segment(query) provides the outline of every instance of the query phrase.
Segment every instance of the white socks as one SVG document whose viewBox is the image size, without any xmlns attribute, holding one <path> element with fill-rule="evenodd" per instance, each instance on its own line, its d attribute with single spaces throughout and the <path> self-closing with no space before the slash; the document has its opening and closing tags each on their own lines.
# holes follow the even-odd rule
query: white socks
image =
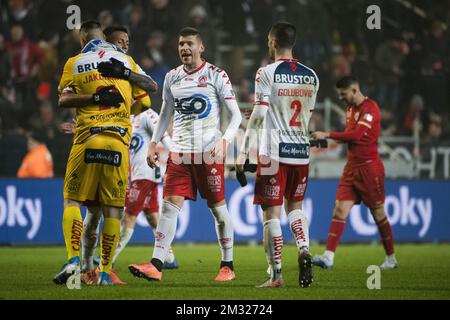
<svg viewBox="0 0 450 320">
<path fill-rule="evenodd" d="M 283 239 L 280 221 L 279 219 L 271 219 L 264 222 L 264 234 L 263 241 L 267 259 L 272 269 L 272 279 L 274 280 L 281 277 L 281 256 L 283 244 Z"/>
<path fill-rule="evenodd" d="M 121 252 L 126 246 L 131 238 L 133 234 L 134 230 L 133 228 L 128 228 L 124 225 L 123 224 L 121 230 L 120 235 L 119 242 L 116 248 L 112 263 L 114 264 L 117 258 Z"/>
<path fill-rule="evenodd" d="M 233 226 L 231 218 L 226 205 L 214 208 L 210 208 L 210 211 L 214 217 L 216 222 L 215 227 L 218 240 L 222 255 L 221 260 L 227 262 L 233 261 L 233 255 L 234 233 Z"/>
<path fill-rule="evenodd" d="M 291 231 L 295 239 L 299 252 L 303 250 L 309 251 L 309 225 L 305 214 L 301 209 L 297 209 L 292 211 L 288 214 L 288 218 L 290 226 Z"/>
<path fill-rule="evenodd" d="M 88 271 L 94 270 L 93 258 L 99 232 L 99 225 L 101 217 L 101 212 L 99 207 L 89 207 L 86 212 L 86 216 L 83 222 L 83 227 L 84 231 L 82 237 L 82 268 L 83 272 Z"/>
<path fill-rule="evenodd" d="M 176 232 L 177 218 L 180 211 L 180 208 L 171 203 L 164 200 L 162 206 L 161 215 L 157 227 L 155 234 L 155 241 L 153 253 L 152 257 L 164 262 L 173 240 Z"/>
<path fill-rule="evenodd" d="M 173 263 L 175 259 L 175 257 L 173 251 L 172 246 L 170 246 L 166 256 L 164 262 Z M 152 227 L 152 230 L 155 237 L 156 239 L 156 229 Z"/>
</svg>

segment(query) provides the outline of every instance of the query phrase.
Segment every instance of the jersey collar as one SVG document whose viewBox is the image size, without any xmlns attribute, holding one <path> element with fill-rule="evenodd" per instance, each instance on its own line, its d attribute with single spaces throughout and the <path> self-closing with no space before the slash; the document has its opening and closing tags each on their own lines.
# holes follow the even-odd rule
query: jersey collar
<svg viewBox="0 0 450 320">
<path fill-rule="evenodd" d="M 300 60 L 296 59 L 281 58 L 276 60 L 277 61 L 292 62 L 300 62 L 298 61 Z"/>
<path fill-rule="evenodd" d="M 93 39 L 86 44 L 81 51 L 81 53 L 85 53 L 91 51 L 95 51 L 96 48 L 101 46 L 104 47 L 110 47 L 119 52 L 126 54 L 122 49 L 112 44 L 107 42 L 100 39 Z"/>
<path fill-rule="evenodd" d="M 187 70 L 183 65 L 183 71 L 188 74 L 193 74 L 197 72 L 203 68 L 205 66 L 206 62 L 207 61 L 203 60 L 202 64 L 194 70 L 191 71 Z"/>
</svg>

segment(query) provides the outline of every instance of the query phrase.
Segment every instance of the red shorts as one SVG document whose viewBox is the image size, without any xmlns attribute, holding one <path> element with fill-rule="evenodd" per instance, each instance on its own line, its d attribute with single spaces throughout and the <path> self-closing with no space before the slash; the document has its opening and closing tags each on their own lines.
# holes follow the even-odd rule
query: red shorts
<svg viewBox="0 0 450 320">
<path fill-rule="evenodd" d="M 309 169 L 309 165 L 294 165 L 279 163 L 279 168 L 276 174 L 272 175 L 261 175 L 260 169 L 262 164 L 258 164 L 258 168 L 255 185 L 255 189 L 254 204 L 269 206 L 277 206 L 283 204 L 283 197 L 288 200 L 293 201 L 303 201 L 307 186 Z"/>
<path fill-rule="evenodd" d="M 131 185 L 127 192 L 125 204 L 125 212 L 133 216 L 137 216 L 142 210 L 147 209 L 151 212 L 159 212 L 158 195 L 158 184 L 153 182 L 149 180 L 135 180 L 131 182 Z"/>
<path fill-rule="evenodd" d="M 341 201 L 348 200 L 353 201 L 357 204 L 361 203 L 362 200 L 368 208 L 373 208 L 383 204 L 385 199 L 384 184 L 384 166 L 381 160 L 376 162 L 376 160 L 367 164 L 359 166 L 352 166 L 347 163 L 345 167 L 337 189 L 336 200 Z"/>
<path fill-rule="evenodd" d="M 215 163 L 207 164 L 202 158 L 201 154 L 177 154 L 171 153 L 167 163 L 167 167 L 164 179 L 164 184 L 163 193 L 164 197 L 169 196 L 181 196 L 187 199 L 196 201 L 197 189 L 200 193 L 201 197 L 210 202 L 216 203 L 225 199 L 224 170 L 224 163 Z M 190 161 L 179 161 L 181 156 L 183 159 L 190 158 Z M 193 160 L 195 156 L 196 161 Z"/>
</svg>

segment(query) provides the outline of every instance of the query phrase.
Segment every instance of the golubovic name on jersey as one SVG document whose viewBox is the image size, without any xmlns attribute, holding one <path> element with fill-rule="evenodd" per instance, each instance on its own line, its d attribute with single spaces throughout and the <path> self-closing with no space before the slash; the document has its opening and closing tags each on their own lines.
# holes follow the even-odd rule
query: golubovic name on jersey
<svg viewBox="0 0 450 320">
<path fill-rule="evenodd" d="M 316 79 L 314 76 L 304 75 L 284 74 L 276 73 L 274 78 L 274 82 L 277 83 L 282 83 L 299 84 L 303 84 L 316 85 Z"/>
</svg>

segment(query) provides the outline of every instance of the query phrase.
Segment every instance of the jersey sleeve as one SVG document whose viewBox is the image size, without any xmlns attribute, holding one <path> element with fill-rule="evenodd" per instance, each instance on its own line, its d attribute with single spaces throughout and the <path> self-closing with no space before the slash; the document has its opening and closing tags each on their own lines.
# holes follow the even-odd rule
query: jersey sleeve
<svg viewBox="0 0 450 320">
<path fill-rule="evenodd" d="M 236 97 L 230 80 L 226 72 L 224 71 L 218 74 L 216 79 L 216 83 L 218 95 L 219 96 L 221 100 L 225 101 L 226 100 L 236 100 Z"/>
<path fill-rule="evenodd" d="M 366 128 L 372 129 L 372 125 L 379 120 L 380 115 L 379 112 L 376 107 L 373 103 L 370 103 L 364 110 L 359 119 L 357 123 L 358 125 L 362 125 L 368 127 Z"/>
<path fill-rule="evenodd" d="M 260 105 L 269 106 L 271 91 L 270 79 L 265 68 L 261 68 L 257 71 L 255 79 L 255 98 L 254 105 Z"/>
<path fill-rule="evenodd" d="M 65 64 L 63 70 L 63 71 L 58 87 L 58 94 L 60 95 L 63 93 L 76 93 L 74 78 L 73 72 L 74 58 L 69 58 Z"/>
<path fill-rule="evenodd" d="M 135 72 L 142 75 L 148 76 L 142 68 L 136 63 L 135 64 L 136 71 Z"/>
</svg>

